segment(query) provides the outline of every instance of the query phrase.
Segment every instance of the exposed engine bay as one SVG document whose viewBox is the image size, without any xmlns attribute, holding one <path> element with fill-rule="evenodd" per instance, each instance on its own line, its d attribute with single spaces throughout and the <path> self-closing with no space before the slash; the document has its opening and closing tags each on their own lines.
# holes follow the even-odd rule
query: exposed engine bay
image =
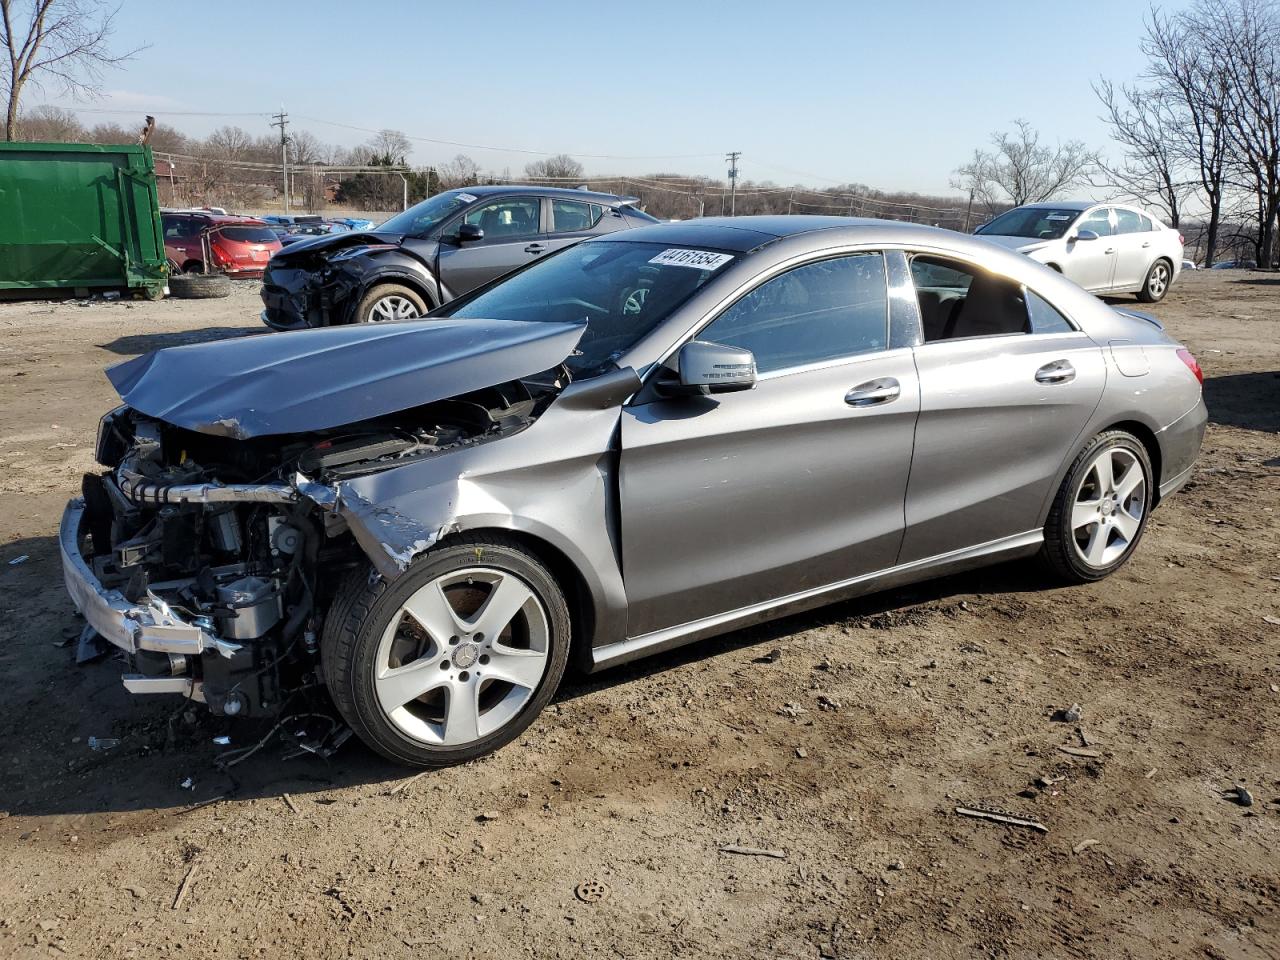
<svg viewBox="0 0 1280 960">
<path fill-rule="evenodd" d="M 227 716 L 276 715 L 295 694 L 323 684 L 317 647 L 322 624 L 340 582 L 357 571 L 379 575 L 332 498 L 342 481 L 382 472 L 466 446 L 488 442 L 526 428 L 549 405 L 565 381 L 560 370 L 542 376 L 513 381 L 354 424 L 304 434 L 241 439 L 185 429 L 122 406 L 102 419 L 96 457 L 109 471 L 84 475 L 84 513 L 75 536 L 78 553 L 97 582 L 93 589 L 134 618 L 123 620 L 138 638 L 136 608 L 146 610 L 146 642 L 126 646 L 136 692 L 167 692 L 178 687 L 151 682 L 167 678 Z M 199 640 L 195 651 L 188 639 L 194 627 Z"/>
</svg>

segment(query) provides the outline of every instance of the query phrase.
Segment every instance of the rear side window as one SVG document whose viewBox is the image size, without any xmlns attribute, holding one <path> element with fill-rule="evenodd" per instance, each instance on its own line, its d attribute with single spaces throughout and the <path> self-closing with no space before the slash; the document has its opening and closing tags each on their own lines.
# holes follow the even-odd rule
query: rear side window
<svg viewBox="0 0 1280 960">
<path fill-rule="evenodd" d="M 699 339 L 751 349 L 760 373 L 790 368 L 885 349 L 888 335 L 888 298 L 884 259 L 881 253 L 863 253 L 806 264 L 773 278 L 744 296 L 700 332 Z"/>
<path fill-rule="evenodd" d="M 1102 209 L 1095 211 L 1078 223 L 1077 231 L 1089 230 L 1095 233 L 1100 237 L 1112 236 L 1112 229 L 1108 210 Z"/>
<path fill-rule="evenodd" d="M 1142 232 L 1152 232 L 1155 228 L 1153 221 L 1145 215 L 1139 215 L 1139 220 L 1140 218 Z"/>
<path fill-rule="evenodd" d="M 597 224 L 603 215 L 603 207 L 598 204 L 592 204 L 580 201 L 556 199 L 552 201 L 553 232 L 559 233 L 589 230 Z"/>
<path fill-rule="evenodd" d="M 1135 211 L 1119 208 L 1115 209 L 1117 234 L 1125 234 L 1143 232 L 1150 229 L 1149 220 L 1145 228 L 1142 222 L 1144 218 Z"/>
<path fill-rule="evenodd" d="M 922 255 L 911 258 L 911 270 L 919 304 L 924 342 L 929 343 L 950 340 L 1032 333 L 1043 334 L 1070 331 L 1074 329 L 1062 314 L 1046 301 L 1017 282 L 962 263 Z"/>
</svg>

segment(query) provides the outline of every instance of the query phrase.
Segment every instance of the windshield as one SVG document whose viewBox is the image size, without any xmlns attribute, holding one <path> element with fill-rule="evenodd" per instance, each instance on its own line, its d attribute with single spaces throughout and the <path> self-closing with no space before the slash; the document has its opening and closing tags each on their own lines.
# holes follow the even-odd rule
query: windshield
<svg viewBox="0 0 1280 960">
<path fill-rule="evenodd" d="M 1062 237 L 1070 226 L 1081 214 L 1080 210 L 1027 207 L 1021 207 L 1007 212 L 979 228 L 976 233 L 980 235 L 1008 236 L 1050 240 Z"/>
<path fill-rule="evenodd" d="M 664 243 L 584 242 L 542 262 L 437 315 L 465 318 L 573 322 L 585 320 L 589 323 L 576 352 L 566 362 L 575 376 L 591 375 L 603 371 L 677 309 L 716 273 L 733 260 L 733 254 L 668 246 Z"/>
<path fill-rule="evenodd" d="M 421 236 L 440 223 L 453 213 L 476 201 L 477 197 L 464 191 L 448 191 L 430 198 L 396 215 L 374 228 L 378 232 L 385 232 L 416 236 Z"/>
</svg>

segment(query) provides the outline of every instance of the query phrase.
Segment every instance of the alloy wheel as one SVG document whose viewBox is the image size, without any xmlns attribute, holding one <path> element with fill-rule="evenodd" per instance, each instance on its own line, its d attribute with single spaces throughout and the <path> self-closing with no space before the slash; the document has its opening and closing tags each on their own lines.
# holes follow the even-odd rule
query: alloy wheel
<svg viewBox="0 0 1280 960">
<path fill-rule="evenodd" d="M 416 304 L 407 298 L 396 295 L 389 295 L 376 301 L 369 310 L 366 318 L 366 322 L 382 322 L 412 319 L 419 317 L 420 313 Z"/>
<path fill-rule="evenodd" d="M 461 746 L 490 735 L 515 718 L 534 695 L 547 671 L 551 642 L 549 616 L 532 588 L 513 573 L 489 567 L 470 567 L 439 576 L 414 592 L 391 620 L 380 641 L 375 659 L 374 692 L 385 715 L 404 735 L 428 745 Z"/>
<path fill-rule="evenodd" d="M 1079 559 L 1092 568 L 1101 569 L 1115 563 L 1127 553 L 1140 533 L 1147 500 L 1147 479 L 1142 465 L 1134 453 L 1122 447 L 1109 447 L 1100 451 L 1083 474 L 1072 501 L 1071 518 L 1072 543 Z"/>
<path fill-rule="evenodd" d="M 1170 271 L 1167 265 L 1162 260 L 1154 266 L 1149 277 L 1147 287 L 1149 295 L 1155 300 L 1159 300 L 1164 294 L 1168 286 Z"/>
</svg>

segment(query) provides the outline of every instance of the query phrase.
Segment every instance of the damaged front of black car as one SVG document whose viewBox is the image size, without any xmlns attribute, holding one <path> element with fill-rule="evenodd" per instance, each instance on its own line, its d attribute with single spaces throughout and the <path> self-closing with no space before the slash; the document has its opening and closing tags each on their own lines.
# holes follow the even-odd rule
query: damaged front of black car
<svg viewBox="0 0 1280 960">
<path fill-rule="evenodd" d="M 293 337 L 249 337 L 163 350 L 115 366 L 107 373 L 125 403 L 101 420 L 95 457 L 103 469 L 84 476 L 81 497 L 70 501 L 61 522 L 60 545 L 67 590 L 88 625 L 129 659 L 123 683 L 133 693 L 179 693 L 225 716 L 277 716 L 302 692 L 323 686 L 320 652 L 322 625 L 346 578 L 396 577 L 420 553 L 446 533 L 450 494 L 436 495 L 432 508 L 412 517 L 381 501 L 393 475 L 516 435 L 537 421 L 569 382 L 561 365 L 585 329 L 576 323 L 436 320 L 365 328 L 331 328 Z"/>
</svg>

